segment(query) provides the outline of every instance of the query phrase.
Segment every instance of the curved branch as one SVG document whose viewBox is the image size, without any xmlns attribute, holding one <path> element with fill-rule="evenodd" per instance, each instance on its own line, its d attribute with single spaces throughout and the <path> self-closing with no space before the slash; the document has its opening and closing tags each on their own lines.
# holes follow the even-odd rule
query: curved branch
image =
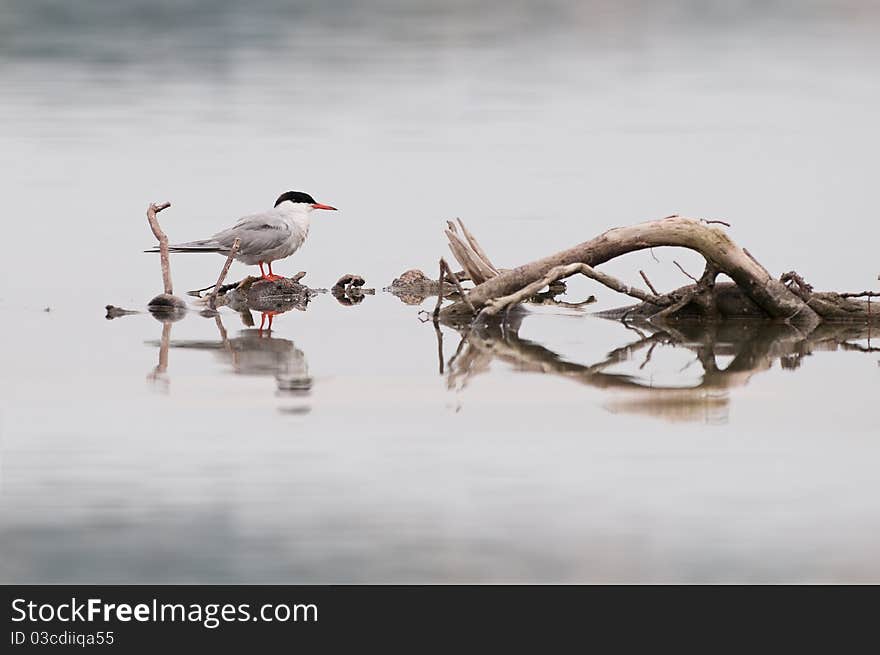
<svg viewBox="0 0 880 655">
<path fill-rule="evenodd" d="M 614 258 L 632 252 L 662 246 L 684 247 L 698 252 L 719 271 L 729 276 L 758 307 L 771 317 L 814 326 L 820 322 L 818 314 L 783 283 L 776 279 L 747 252 L 730 238 L 718 225 L 695 219 L 677 216 L 630 226 L 611 229 L 597 237 L 574 247 L 514 269 L 503 271 L 479 284 L 468 295 L 470 302 L 478 311 L 493 299 L 511 295 L 524 287 L 544 278 L 555 267 L 579 264 L 595 267 Z M 456 303 L 444 309 L 444 315 L 449 318 L 467 313 L 467 308 L 461 303 Z"/>
<path fill-rule="evenodd" d="M 159 242 L 161 266 L 163 279 L 164 293 L 168 295 L 173 295 L 173 289 L 170 271 L 169 250 L 169 244 L 167 236 L 161 228 L 158 222 L 157 214 L 172 205 L 169 201 L 160 203 L 151 203 L 147 210 L 147 216 L 152 232 Z"/>
</svg>

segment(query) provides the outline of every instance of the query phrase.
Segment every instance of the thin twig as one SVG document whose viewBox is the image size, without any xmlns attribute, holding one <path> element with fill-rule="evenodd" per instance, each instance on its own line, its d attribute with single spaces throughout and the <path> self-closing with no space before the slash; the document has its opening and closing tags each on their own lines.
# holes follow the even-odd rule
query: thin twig
<svg viewBox="0 0 880 655">
<path fill-rule="evenodd" d="M 161 266 L 165 294 L 173 295 L 173 289 L 170 270 L 169 249 L 169 244 L 167 236 L 162 230 L 155 215 L 172 205 L 169 201 L 161 203 L 151 203 L 147 210 L 147 216 L 149 223 L 154 235 L 159 242 Z"/>
<path fill-rule="evenodd" d="M 729 228 L 731 227 L 731 224 L 725 221 L 721 220 L 713 220 L 703 219 L 703 222 L 707 224 L 720 224 L 725 226 Z"/>
<path fill-rule="evenodd" d="M 648 318 L 649 321 L 660 320 L 666 319 L 682 309 L 695 299 L 696 295 L 696 292 L 686 292 L 680 299 Z"/>
<path fill-rule="evenodd" d="M 683 274 L 692 280 L 696 283 L 700 282 L 699 281 L 698 279 L 686 271 L 677 261 L 673 260 L 673 262 L 680 270 Z"/>
<path fill-rule="evenodd" d="M 444 259 L 440 257 L 439 264 L 439 268 L 438 289 L 437 300 L 433 314 L 433 318 L 435 322 L 438 320 L 443 299 L 444 264 L 445 264 Z"/>
<path fill-rule="evenodd" d="M 783 274 L 779 280 L 784 284 L 794 293 L 805 301 L 810 299 L 813 289 L 812 285 L 806 282 L 804 278 L 795 271 L 791 271 Z"/>
<path fill-rule="evenodd" d="M 510 295 L 490 300 L 475 318 L 475 322 L 484 318 L 498 314 L 502 309 L 531 297 L 541 289 L 555 281 L 579 273 L 596 281 L 620 293 L 628 295 L 644 302 L 663 307 L 671 305 L 673 301 L 667 296 L 660 296 L 648 293 L 638 288 L 629 286 L 617 279 L 582 263 L 557 266 L 549 270 L 544 277 L 522 288 Z"/>
<path fill-rule="evenodd" d="M 441 285 L 440 292 L 441 290 L 440 297 L 442 297 L 442 287 L 444 276 L 452 281 L 461 299 L 472 313 L 474 313 L 475 309 L 466 294 L 455 274 L 444 259 L 440 259 L 441 270 L 440 285 Z"/>
<path fill-rule="evenodd" d="M 837 294 L 842 298 L 855 298 L 864 297 L 869 298 L 880 297 L 880 292 L 866 291 L 855 293 L 843 293 Z"/>
<path fill-rule="evenodd" d="M 228 273 L 229 269 L 240 246 L 240 238 L 236 238 L 233 243 L 213 290 L 209 297 L 208 306 L 212 310 L 216 308 L 216 301 L 218 293 Z"/>
<path fill-rule="evenodd" d="M 643 270 L 640 270 L 639 272 L 644 281 L 651 291 L 653 293 L 656 295 L 660 295 L 647 276 Z"/>
</svg>

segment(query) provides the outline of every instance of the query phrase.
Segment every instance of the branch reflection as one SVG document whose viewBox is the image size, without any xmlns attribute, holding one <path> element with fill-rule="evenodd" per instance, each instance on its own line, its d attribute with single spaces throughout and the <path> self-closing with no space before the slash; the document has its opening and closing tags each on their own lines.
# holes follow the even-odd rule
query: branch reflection
<svg viewBox="0 0 880 655">
<path fill-rule="evenodd" d="M 726 421 L 729 412 L 730 390 L 747 385 L 753 376 L 770 369 L 777 361 L 783 369 L 797 369 L 813 352 L 843 350 L 876 353 L 879 349 L 872 346 L 870 328 L 864 325 L 823 324 L 807 335 L 793 326 L 762 321 L 729 321 L 721 323 L 683 322 L 661 326 L 645 322 L 627 325 L 638 337 L 606 353 L 604 358 L 592 363 L 573 363 L 540 343 L 518 336 L 523 316 L 512 315 L 509 320 L 478 328 L 460 329 L 461 341 L 446 367 L 447 387 L 452 390 L 461 390 L 475 377 L 489 371 L 493 361 L 501 361 L 521 371 L 534 372 L 562 377 L 586 385 L 615 392 L 605 406 L 609 411 L 653 417 L 671 421 Z M 686 369 L 698 364 L 698 372 L 679 370 L 664 384 L 657 384 L 652 363 L 662 351 L 686 350 L 693 356 Z M 867 347 L 855 342 L 867 339 Z"/>
</svg>

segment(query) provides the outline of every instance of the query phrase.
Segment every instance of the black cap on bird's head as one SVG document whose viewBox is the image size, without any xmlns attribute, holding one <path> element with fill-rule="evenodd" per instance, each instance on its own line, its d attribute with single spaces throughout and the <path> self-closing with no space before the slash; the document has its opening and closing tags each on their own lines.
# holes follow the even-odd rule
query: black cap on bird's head
<svg viewBox="0 0 880 655">
<path fill-rule="evenodd" d="M 288 191 L 279 196 L 274 206 L 277 207 L 282 203 L 288 201 L 299 204 L 308 204 L 314 209 L 336 210 L 336 208 L 328 205 L 317 203 L 312 196 L 306 193 L 297 191 Z"/>
</svg>

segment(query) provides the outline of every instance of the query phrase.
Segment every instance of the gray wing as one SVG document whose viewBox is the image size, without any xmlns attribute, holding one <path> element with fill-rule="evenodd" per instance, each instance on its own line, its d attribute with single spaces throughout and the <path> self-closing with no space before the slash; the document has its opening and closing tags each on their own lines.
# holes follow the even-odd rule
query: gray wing
<svg viewBox="0 0 880 655">
<path fill-rule="evenodd" d="M 229 250 L 237 237 L 240 239 L 239 253 L 244 256 L 251 255 L 256 255 L 281 246 L 291 237 L 291 227 L 279 216 L 270 212 L 242 217 L 234 226 L 214 235 L 213 240 L 221 244 L 225 250 Z"/>
</svg>

